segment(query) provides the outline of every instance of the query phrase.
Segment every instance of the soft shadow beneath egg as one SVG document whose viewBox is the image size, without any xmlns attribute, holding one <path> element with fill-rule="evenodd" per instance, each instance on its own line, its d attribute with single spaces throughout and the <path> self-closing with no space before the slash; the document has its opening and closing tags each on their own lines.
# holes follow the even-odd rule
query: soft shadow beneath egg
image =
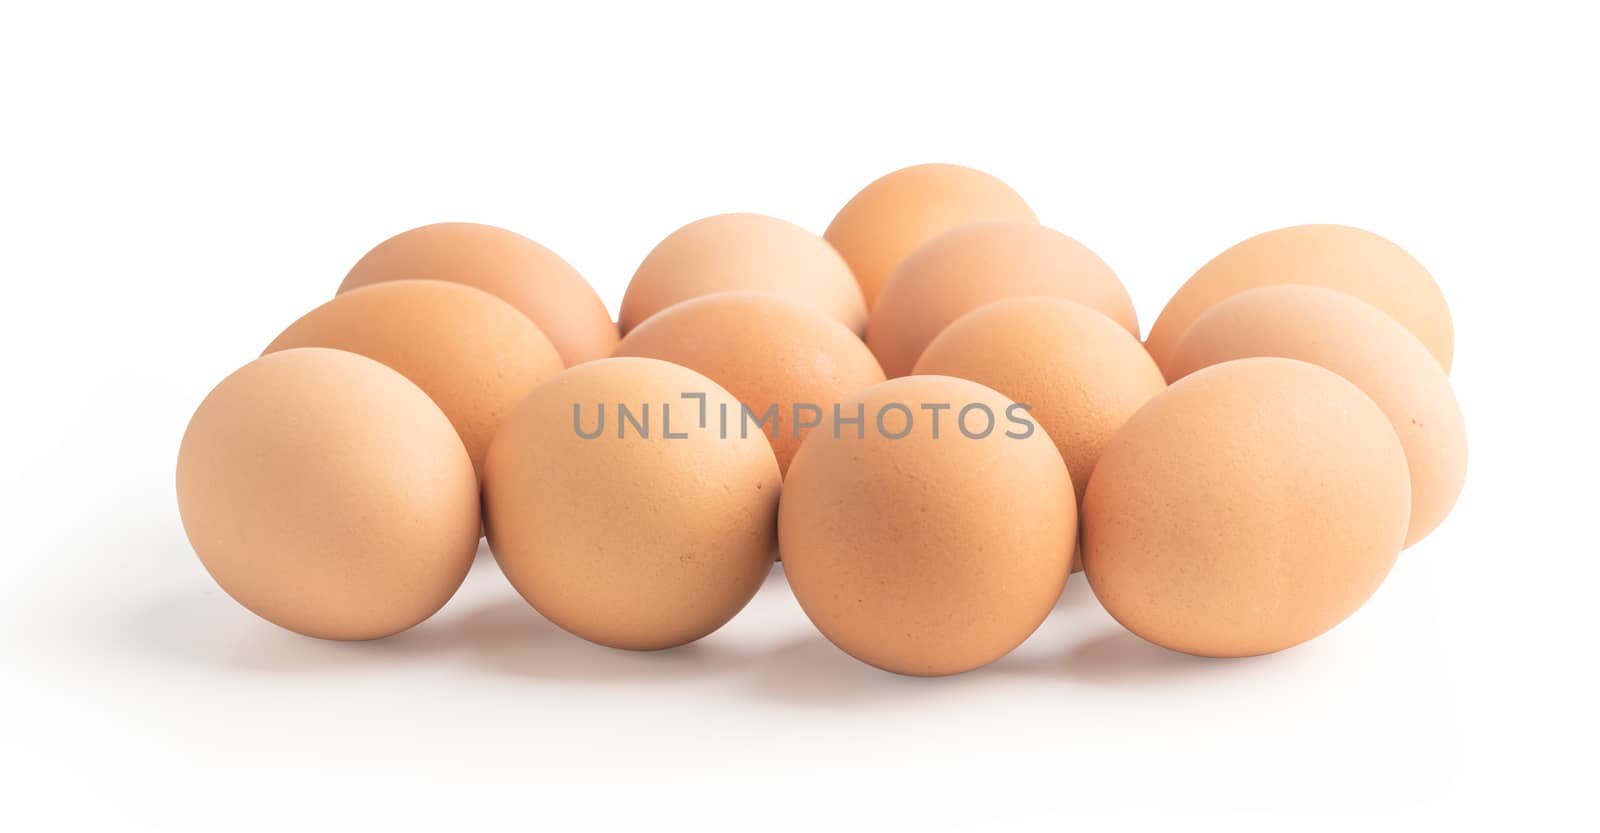
<svg viewBox="0 0 1600 833">
<path fill-rule="evenodd" d="M 382 667 L 398 667 L 453 650 L 455 638 L 447 629 L 424 624 L 396 636 L 365 642 L 342 642 L 307 637 L 279 628 L 242 609 L 218 589 L 208 588 L 145 597 L 112 614 L 108 627 L 127 654 L 161 662 L 207 669 L 224 669 L 275 674 L 317 674 L 352 673 Z"/>
</svg>

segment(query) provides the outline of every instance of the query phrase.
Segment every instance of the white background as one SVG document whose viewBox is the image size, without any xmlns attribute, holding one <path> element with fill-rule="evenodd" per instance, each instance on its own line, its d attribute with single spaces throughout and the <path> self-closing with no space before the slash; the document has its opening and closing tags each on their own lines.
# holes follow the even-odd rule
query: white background
<svg viewBox="0 0 1600 833">
<path fill-rule="evenodd" d="M 807 4 L 415 8 L 44 6 L 0 11 L 0 272 L 5 399 L 0 656 L 0 826 L 9 829 L 889 829 L 1312 828 L 1502 820 L 1563 826 L 1594 818 L 1596 609 L 1594 349 L 1600 189 L 1596 31 L 1581 9 L 1507 4 L 1497 11 L 1385 4 L 1115 5 L 1098 13 L 990 4 Z M 515 596 L 486 555 L 446 610 L 413 632 L 374 644 L 325 644 L 279 631 L 238 608 L 210 583 L 182 536 L 173 495 L 174 454 L 190 412 L 212 385 L 332 291 L 366 248 L 394 232 L 436 220 L 473 220 L 514 228 L 556 249 L 593 281 L 614 311 L 634 266 L 660 237 L 691 219 L 728 210 L 772 213 L 820 232 L 845 199 L 880 173 L 925 160 L 971 164 L 1008 180 L 1049 224 L 1087 242 L 1124 277 L 1146 328 L 1177 285 L 1216 252 L 1260 230 L 1310 221 L 1358 224 L 1393 238 L 1430 266 L 1451 302 L 1458 338 L 1453 379 L 1471 431 L 1472 471 L 1454 516 L 1403 559 L 1379 594 L 1349 622 L 1308 645 L 1257 660 L 1203 661 L 1161 651 L 1116 628 L 1077 577 L 1049 622 L 1015 654 L 979 672 L 934 681 L 889 676 L 839 654 L 809 627 L 777 572 L 745 613 L 701 644 L 640 656 L 590 646 L 549 626 Z"/>
</svg>

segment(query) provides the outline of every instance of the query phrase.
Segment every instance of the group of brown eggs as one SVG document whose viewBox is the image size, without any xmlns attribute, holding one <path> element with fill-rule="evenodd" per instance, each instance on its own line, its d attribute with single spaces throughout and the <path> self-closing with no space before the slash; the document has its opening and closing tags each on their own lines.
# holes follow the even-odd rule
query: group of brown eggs
<svg viewBox="0 0 1600 833">
<path fill-rule="evenodd" d="M 258 358 L 222 381 L 196 410 L 178 454 L 177 487 L 183 525 L 202 562 L 225 591 L 258 615 L 301 634 L 352 641 L 395 634 L 429 618 L 461 585 L 483 533 L 504 575 L 533 607 L 565 630 L 606 646 L 644 650 L 677 646 L 710 634 L 742 610 L 780 557 L 795 598 L 823 634 L 848 654 L 892 672 L 932 676 L 975 669 L 1012 651 L 1044 621 L 1079 562 L 1099 603 L 1141 638 L 1205 657 L 1274 652 L 1317 636 L 1353 613 L 1377 588 L 1402 550 L 1428 534 L 1451 511 L 1466 474 L 1465 426 L 1447 378 L 1454 332 L 1443 296 L 1423 266 L 1390 241 L 1354 227 L 1319 225 L 1277 229 L 1237 244 L 1202 267 L 1168 304 L 1143 342 L 1129 295 L 1107 264 L 1082 244 L 1043 225 L 1011 187 L 978 170 L 934 163 L 880 177 L 845 204 L 822 238 L 774 217 L 737 213 L 698 220 L 669 235 L 638 266 L 614 323 L 594 290 L 558 255 L 508 230 L 460 222 L 421 227 L 382 242 L 355 265 L 334 298 L 287 327 Z"/>
</svg>

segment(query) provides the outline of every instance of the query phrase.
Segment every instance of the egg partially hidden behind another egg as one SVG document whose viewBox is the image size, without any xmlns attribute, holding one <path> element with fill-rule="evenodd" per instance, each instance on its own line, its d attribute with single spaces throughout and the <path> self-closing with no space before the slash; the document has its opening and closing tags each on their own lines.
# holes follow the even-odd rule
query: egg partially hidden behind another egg
<svg viewBox="0 0 1600 833">
<path fill-rule="evenodd" d="M 1398 245 L 1374 233 L 1348 226 L 1324 224 L 1295 226 L 1267 232 L 1241 242 L 1209 261 L 1177 291 L 1156 320 L 1147 338 L 1147 347 L 1170 381 L 1174 378 L 1170 367 L 1172 350 L 1199 316 L 1218 303 L 1235 294 L 1262 286 L 1284 284 L 1318 285 L 1347 293 L 1378 307 L 1410 330 L 1431 352 L 1447 374 L 1453 358 L 1453 326 L 1448 306 L 1436 282 L 1422 265 Z"/>
<path fill-rule="evenodd" d="M 482 224 L 453 222 L 427 225 L 398 234 L 374 247 L 351 269 L 340 288 L 341 293 L 378 282 L 410 279 L 439 280 L 465 284 L 500 298 L 522 312 L 540 328 L 568 366 L 611 355 L 620 334 L 597 293 L 572 266 L 549 249 L 512 231 Z"/>
<path fill-rule="evenodd" d="M 760 214 L 738 213 L 708 217 L 683 226 L 659 243 L 639 266 L 624 295 L 618 317 L 624 335 L 656 313 L 676 303 L 712 293 L 747 290 L 764 292 L 804 304 L 841 323 L 858 337 L 866 330 L 867 310 L 860 289 L 844 259 L 827 241 L 796 225 Z"/>
<path fill-rule="evenodd" d="M 874 308 L 881 288 L 903 259 L 931 238 L 960 225 L 989 220 L 1037 221 L 1034 213 L 1017 193 L 994 176 L 971 168 L 948 164 L 922 164 L 894 171 L 868 184 L 839 211 L 823 235 L 844 257 L 859 284 L 869 311 Z"/>
<path fill-rule="evenodd" d="M 792 461 L 779 514 L 780 543 L 789 585 L 806 614 L 832 643 L 859 660 L 893 672 L 925 676 L 961 673 L 998 659 L 1024 641 L 1049 614 L 1068 577 L 1077 527 L 1076 504 L 1068 471 L 1048 437 L 1007 397 L 974 382 L 941 376 L 911 376 L 873 386 L 844 402 L 845 417 L 859 421 L 813 431 Z"/>
<path fill-rule="evenodd" d="M 651 651 L 688 643 L 711 633 L 733 617 L 751 599 L 772 567 L 780 476 L 771 448 L 763 437 L 723 431 L 720 417 L 739 408 L 734 396 L 699 373 L 667 362 L 633 357 L 605 359 L 570 368 L 536 388 L 516 409 L 492 444 L 484 471 L 484 511 L 489 545 L 506 577 L 531 605 L 557 625 L 592 642 L 619 648 Z"/>
<path fill-rule="evenodd" d="M 1102 452 L 1083 499 L 1083 565 L 1092 590 L 1108 612 L 1132 632 L 1153 643 L 1185 653 L 1217 657 L 1248 656 L 1282 650 L 1320 635 L 1356 611 L 1382 583 L 1403 545 L 1409 520 L 1410 486 L 1403 447 L 1383 411 L 1357 387 L 1327 369 L 1284 358 L 1250 358 L 1214 365 L 1176 382 L 1133 416 Z"/>
<path fill-rule="evenodd" d="M 749 409 L 736 429 L 768 437 L 783 472 L 812 426 L 831 424 L 834 406 L 865 387 L 884 381 L 883 372 L 866 346 L 841 324 L 808 307 L 780 298 L 752 292 L 711 294 L 677 304 L 646 320 L 623 339 L 616 353 L 620 356 L 640 356 L 673 362 L 704 374 L 727 389 Z"/>
<path fill-rule="evenodd" d="M 520 400 L 540 382 L 563 370 L 560 356 L 538 327 L 504 301 L 469 286 L 439 280 L 387 281 L 343 293 L 294 322 L 267 347 L 265 353 L 300 347 L 326 347 L 358 353 L 391 367 L 415 383 L 435 401 L 458 431 L 475 467 L 480 470 L 489 445 L 501 423 Z"/>
<path fill-rule="evenodd" d="M 420 623 L 440 608 L 462 583 L 474 558 L 479 536 L 478 486 L 470 460 L 451 424 L 426 394 L 395 371 L 371 359 L 339 350 L 307 348 L 276 352 L 253 361 L 220 382 L 198 407 L 183 437 L 177 464 L 177 496 L 183 527 L 201 561 L 223 590 L 251 611 L 286 629 L 326 639 L 365 640 L 394 634 Z"/>
<path fill-rule="evenodd" d="M 909 374 L 924 349 L 942 330 L 964 314 L 994 301 L 1023 296 L 1063 297 L 1096 309 L 1137 337 L 1138 326 L 1132 302 L 1121 283 L 1106 263 L 1081 243 L 1057 231 L 1029 222 L 987 222 L 963 226 L 938 236 L 907 257 L 887 282 L 874 308 L 867 341 L 889 378 Z"/>
<path fill-rule="evenodd" d="M 1309 362 L 1331 370 L 1361 388 L 1383 409 L 1404 447 L 1409 468 L 1412 498 L 1407 547 L 1423 538 L 1448 515 L 1463 487 L 1467 466 L 1467 442 L 1464 421 L 1446 375 L 1427 348 L 1404 327 L 1377 308 L 1351 296 L 1322 287 L 1302 285 L 1274 285 L 1239 293 L 1211 308 L 1194 323 L 1172 351 L 1169 367 L 1177 379 L 1217 363 L 1255 356 L 1276 356 Z"/>
<path fill-rule="evenodd" d="M 978 382 L 1030 407 L 1030 412 L 1054 442 L 1067 465 L 1080 498 L 1102 448 L 1139 408 L 1166 387 L 1165 380 L 1136 337 L 1106 316 L 1082 304 L 1060 298 L 1026 297 L 994 302 L 966 314 L 939 334 L 923 353 L 912 373 L 954 376 Z"/>
</svg>

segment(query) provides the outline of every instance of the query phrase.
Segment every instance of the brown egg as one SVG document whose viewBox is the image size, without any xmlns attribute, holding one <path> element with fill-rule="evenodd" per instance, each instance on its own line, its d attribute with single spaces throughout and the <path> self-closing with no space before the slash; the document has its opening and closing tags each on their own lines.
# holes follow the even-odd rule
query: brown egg
<svg viewBox="0 0 1600 833">
<path fill-rule="evenodd" d="M 462 283 L 495 295 L 521 311 L 539 327 L 568 365 L 609 356 L 620 336 L 599 296 L 578 272 L 553 252 L 527 238 L 497 227 L 471 223 L 439 223 L 406 231 L 379 244 L 354 266 L 338 291 L 343 292 L 378 282 L 407 279 L 430 279 Z"/>
<path fill-rule="evenodd" d="M 881 289 L 901 261 L 928 240 L 945 231 L 969 223 L 990 220 L 1037 221 L 1031 209 L 1009 186 L 992 176 L 970 168 L 946 164 L 924 164 L 898 170 L 875 180 L 849 201 L 834 218 L 824 235 L 849 265 L 871 310 Z"/>
<path fill-rule="evenodd" d="M 886 284 L 873 311 L 867 341 L 889 378 L 909 374 L 922 352 L 939 332 L 964 314 L 986 304 L 1011 297 L 1048 296 L 1075 300 L 1103 313 L 1137 337 L 1138 326 L 1130 297 L 1109 267 L 1088 248 L 1061 233 L 1033 223 L 993 222 L 967 225 L 938 236 L 906 258 Z"/>
<path fill-rule="evenodd" d="M 383 282 L 341 294 L 294 322 L 267 347 L 266 353 L 297 347 L 327 347 L 359 353 L 397 370 L 427 393 L 439 406 L 457 430 L 476 469 L 481 471 L 483 458 L 502 420 L 535 385 L 563 369 L 560 356 L 538 327 L 506 302 L 472 287 L 443 281 L 406 280 Z"/>
<path fill-rule="evenodd" d="M 491 446 L 485 471 L 484 506 L 489 545 L 507 578 L 531 605 L 557 625 L 590 641 L 622 649 L 651 650 L 681 645 L 703 637 L 727 622 L 751 599 L 772 566 L 780 474 L 768 443 L 758 435 L 740 436 L 737 427 L 738 402 L 726 390 L 692 370 L 662 361 L 633 357 L 600 360 L 567 370 L 538 387 L 515 411 Z"/>
<path fill-rule="evenodd" d="M 309 636 L 345 640 L 374 639 L 403 631 L 427 619 L 455 593 L 472 563 L 479 535 L 478 489 L 470 461 L 450 422 L 419 388 L 382 364 L 349 352 L 307 347 L 258 358 L 223 380 L 199 406 L 184 435 L 177 462 L 177 493 L 182 524 L 200 560 L 223 590 L 251 611 L 277 625 Z"/>
<path fill-rule="evenodd" d="M 781 471 L 785 471 L 811 424 L 822 423 L 837 403 L 865 387 L 884 381 L 885 377 L 868 348 L 844 326 L 810 308 L 780 298 L 754 293 L 724 293 L 700 297 L 671 307 L 645 321 L 621 341 L 617 356 L 641 356 L 669 361 L 700 372 L 727 389 L 750 410 L 744 429 L 769 438 Z"/>
<path fill-rule="evenodd" d="M 742 213 L 708 217 L 683 226 L 658 244 L 640 265 L 628 287 L 621 304 L 620 327 L 625 334 L 662 309 L 691 298 L 726 291 L 751 290 L 781 296 L 817 309 L 859 336 L 866 330 L 867 311 L 860 289 L 844 260 L 828 242 L 796 225 L 765 215 Z"/>
<path fill-rule="evenodd" d="M 1464 420 L 1445 374 L 1426 347 L 1405 328 L 1376 307 L 1340 292 L 1316 286 L 1276 285 L 1241 292 L 1211 308 L 1195 322 L 1173 350 L 1169 367 L 1177 378 L 1208 366 L 1251 356 L 1278 356 L 1313 363 L 1339 374 L 1369 395 L 1388 417 L 1405 450 L 1410 472 L 1411 510 L 1407 547 L 1431 532 L 1449 514 L 1463 486 L 1468 461 Z"/>
<path fill-rule="evenodd" d="M 1171 380 L 1171 351 L 1195 320 L 1218 302 L 1246 290 L 1271 284 L 1311 284 L 1342 291 L 1376 306 L 1404 325 L 1430 350 L 1446 373 L 1450 369 L 1453 350 L 1453 324 L 1440 288 L 1422 265 L 1397 245 L 1371 232 L 1343 225 L 1303 225 L 1267 232 L 1239 243 L 1207 263 L 1171 299 L 1154 324 L 1147 339 L 1147 348 Z"/>
<path fill-rule="evenodd" d="M 994 302 L 966 314 L 941 332 L 922 354 L 913 372 L 959 377 L 981 383 L 1030 408 L 1030 415 L 1043 427 L 1063 457 L 1080 497 L 1104 445 L 1140 407 L 1166 387 L 1163 377 L 1136 337 L 1098 311 L 1073 301 L 1058 298 L 1026 297 Z"/>
<path fill-rule="evenodd" d="M 1286 358 L 1251 358 L 1215 365 L 1177 382 L 1135 414 L 1101 454 L 1083 502 L 1083 563 L 1091 588 L 1109 613 L 1139 637 L 1174 650 L 1212 657 L 1250 656 L 1285 649 L 1320 635 L 1353 613 L 1380 586 L 1403 544 L 1408 522 L 1410 489 L 1404 452 L 1385 414 L 1360 389 L 1328 370 Z"/>
<path fill-rule="evenodd" d="M 859 660 L 896 673 L 931 676 L 964 672 L 1000 658 L 1025 640 L 1049 614 L 1068 577 L 1076 531 L 1075 499 L 1067 469 L 1047 436 L 1011 400 L 980 384 L 944 376 L 914 376 L 875 385 L 843 403 L 839 420 L 812 432 L 791 464 L 780 511 L 780 546 L 789 583 L 803 610 L 830 641 Z"/>
</svg>

